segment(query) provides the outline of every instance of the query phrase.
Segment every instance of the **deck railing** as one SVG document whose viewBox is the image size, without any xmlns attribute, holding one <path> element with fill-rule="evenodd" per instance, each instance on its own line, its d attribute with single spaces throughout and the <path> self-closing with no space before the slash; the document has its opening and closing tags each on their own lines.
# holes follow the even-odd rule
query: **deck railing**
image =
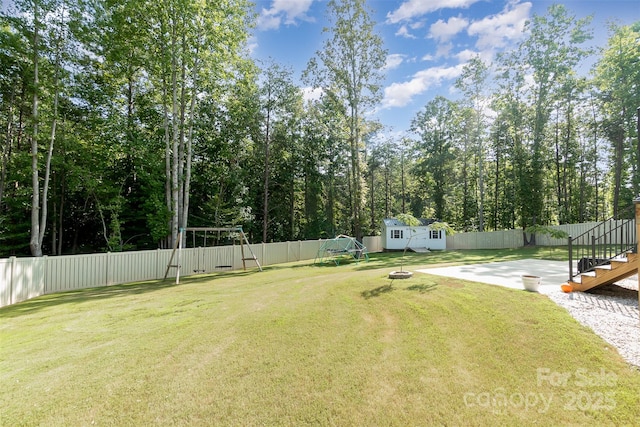
<svg viewBox="0 0 640 427">
<path fill-rule="evenodd" d="M 573 280 L 577 276 L 584 272 L 593 271 L 596 267 L 609 264 L 611 259 L 624 256 L 624 254 L 637 251 L 636 223 L 634 206 L 632 205 L 622 211 L 616 216 L 603 221 L 587 231 L 576 237 L 569 237 L 568 241 L 569 257 L 569 280 Z"/>
</svg>

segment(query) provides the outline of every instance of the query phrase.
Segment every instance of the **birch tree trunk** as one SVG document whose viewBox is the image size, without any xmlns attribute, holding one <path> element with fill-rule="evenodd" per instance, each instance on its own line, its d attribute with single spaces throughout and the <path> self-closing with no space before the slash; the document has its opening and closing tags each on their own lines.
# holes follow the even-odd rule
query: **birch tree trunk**
<svg viewBox="0 0 640 427">
<path fill-rule="evenodd" d="M 42 246 L 46 229 L 48 209 L 48 195 L 51 172 L 51 162 L 53 155 L 53 151 L 56 134 L 58 114 L 59 97 L 60 87 L 60 71 L 62 59 L 62 46 L 64 42 L 64 9 L 61 13 L 61 22 L 58 35 L 56 41 L 56 45 L 54 79 L 54 90 L 53 113 L 49 144 L 45 166 L 45 173 L 42 192 L 40 219 L 38 239 L 38 243 L 40 248 L 40 257 L 42 254 Z"/>
<path fill-rule="evenodd" d="M 194 126 L 197 94 L 199 65 L 198 54 L 198 47 L 196 47 L 196 56 L 193 67 L 192 74 L 192 91 L 190 104 L 189 121 L 189 129 L 187 137 L 187 142 L 185 156 L 186 160 L 184 183 L 183 206 L 183 211 L 181 227 L 186 228 L 188 224 L 188 218 L 190 198 L 191 171 L 192 165 L 192 158 L 194 131 Z"/>
<path fill-rule="evenodd" d="M 171 239 L 172 245 L 176 244 L 178 235 L 179 217 L 179 213 L 178 209 L 179 203 L 179 190 L 178 173 L 179 151 L 179 135 L 178 122 L 177 118 L 179 113 L 178 108 L 178 85 L 177 76 L 178 68 L 176 51 L 177 47 L 176 37 L 176 14 L 175 10 L 171 10 L 171 22 L 172 20 L 170 45 L 171 53 L 171 85 L 172 91 L 171 104 L 172 108 L 171 121 L 171 136 L 172 156 L 171 173 L 170 177 L 171 181 L 171 210 L 172 214 L 171 227 Z"/>
<path fill-rule="evenodd" d="M 33 82 L 34 86 L 33 90 L 32 111 L 33 128 L 31 138 L 31 152 L 32 192 L 31 221 L 30 249 L 32 255 L 38 257 L 42 256 L 42 250 L 41 243 L 39 239 L 40 233 L 40 194 L 38 164 L 38 134 L 39 118 L 38 116 L 39 98 L 38 94 L 39 90 L 39 44 L 39 17 L 38 2 L 35 0 L 33 4 L 34 8 L 33 59 Z"/>
</svg>

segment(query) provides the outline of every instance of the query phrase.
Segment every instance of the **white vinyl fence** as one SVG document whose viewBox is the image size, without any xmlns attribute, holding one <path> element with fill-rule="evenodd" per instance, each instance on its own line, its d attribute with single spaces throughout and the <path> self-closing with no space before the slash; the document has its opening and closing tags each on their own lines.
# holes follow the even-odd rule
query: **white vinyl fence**
<svg viewBox="0 0 640 427">
<path fill-rule="evenodd" d="M 60 256 L 52 256 L 0 259 L 0 307 L 9 305 L 45 294 L 140 281 L 163 279 L 173 251 L 169 249 L 158 250 L 112 253 Z M 185 248 L 175 254 L 172 264 L 181 264 L 180 274 L 183 276 L 241 269 L 242 265 L 241 246 Z M 314 260 L 323 241 L 318 240 L 250 245 L 251 249 L 262 266 L 305 260 Z M 248 270 L 258 268 L 255 262 L 248 260 L 246 264 Z M 170 268 L 167 276 L 175 279 L 177 268 Z M 250 256 L 245 245 L 245 258 Z"/>
<path fill-rule="evenodd" d="M 163 279 L 172 253 L 170 248 L 156 250 L 97 254 L 0 259 L 0 307 L 9 305 L 42 295 L 87 288 L 141 281 Z M 172 263 L 181 265 L 180 276 L 229 270 L 236 270 L 242 268 L 241 246 L 229 246 L 182 249 L 179 261 L 174 259 Z M 315 259 L 324 240 L 314 240 L 250 245 L 261 265 L 265 266 L 296 261 Z M 523 246 L 522 230 L 507 230 L 509 231 L 459 233 L 447 237 L 447 249 L 491 249 L 514 248 Z M 574 237 L 591 228 L 595 223 L 556 226 Z M 370 253 L 383 251 L 380 236 L 363 237 L 363 243 Z M 567 239 L 551 239 L 545 235 L 538 235 L 537 245 L 567 245 Z M 177 268 L 170 268 L 168 277 L 175 278 Z M 258 268 L 253 261 L 246 261 L 248 269 Z"/>
<path fill-rule="evenodd" d="M 473 232 L 457 233 L 447 237 L 447 249 L 453 250 L 456 249 L 502 249 L 522 247 L 524 244 L 524 238 L 522 230 L 510 230 L 487 232 Z M 577 237 L 596 226 L 599 222 L 587 222 L 589 223 L 557 225 L 550 228 L 564 231 L 571 237 Z M 538 234 L 536 237 L 536 245 L 541 246 L 559 246 L 568 245 L 568 238 L 556 239 L 544 234 Z M 612 227 L 619 225 L 623 221 L 612 221 Z M 613 236 L 612 244 L 618 243 L 618 236 Z"/>
</svg>

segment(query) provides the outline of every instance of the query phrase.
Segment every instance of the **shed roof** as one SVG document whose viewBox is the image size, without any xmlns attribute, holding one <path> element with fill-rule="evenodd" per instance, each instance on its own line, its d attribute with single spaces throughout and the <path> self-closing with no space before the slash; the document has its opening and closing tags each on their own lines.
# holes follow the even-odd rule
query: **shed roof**
<svg viewBox="0 0 640 427">
<path fill-rule="evenodd" d="M 408 226 L 405 223 L 395 218 L 387 218 L 383 220 L 383 222 L 387 227 L 392 226 Z M 420 226 L 427 226 L 437 221 L 438 220 L 432 219 L 419 218 L 420 223 L 421 222 Z"/>
</svg>

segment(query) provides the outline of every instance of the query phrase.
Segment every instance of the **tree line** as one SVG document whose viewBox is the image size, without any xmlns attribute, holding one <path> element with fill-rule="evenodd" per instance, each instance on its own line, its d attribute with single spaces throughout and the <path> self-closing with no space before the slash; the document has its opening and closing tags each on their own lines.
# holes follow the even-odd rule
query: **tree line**
<svg viewBox="0 0 640 427">
<path fill-rule="evenodd" d="M 0 255 L 43 255 L 172 247 L 181 228 L 242 225 L 253 241 L 265 242 L 330 237 L 342 233 L 360 236 L 379 233 L 382 219 L 400 214 L 440 219 L 459 231 L 482 231 L 600 220 L 623 210 L 640 191 L 640 149 L 637 109 L 640 105 L 640 23 L 629 26 L 610 25 L 607 46 L 593 48 L 590 18 L 576 19 L 566 7 L 557 4 L 529 21 L 519 45 L 489 63 L 476 56 L 468 62 L 454 85 L 460 99 L 434 98 L 413 118 L 411 132 L 396 138 L 369 114 L 380 106 L 386 50 L 365 0 L 328 1 L 325 41 L 300 77 L 306 88 L 318 89 L 319 98 L 307 99 L 291 70 L 273 62 L 259 63 L 249 58 L 248 41 L 256 18 L 248 0 L 189 1 L 21 0 L 0 16 L 0 141 L 2 153 L 0 177 Z M 578 72 L 587 60 L 594 62 L 587 77 Z"/>
</svg>

